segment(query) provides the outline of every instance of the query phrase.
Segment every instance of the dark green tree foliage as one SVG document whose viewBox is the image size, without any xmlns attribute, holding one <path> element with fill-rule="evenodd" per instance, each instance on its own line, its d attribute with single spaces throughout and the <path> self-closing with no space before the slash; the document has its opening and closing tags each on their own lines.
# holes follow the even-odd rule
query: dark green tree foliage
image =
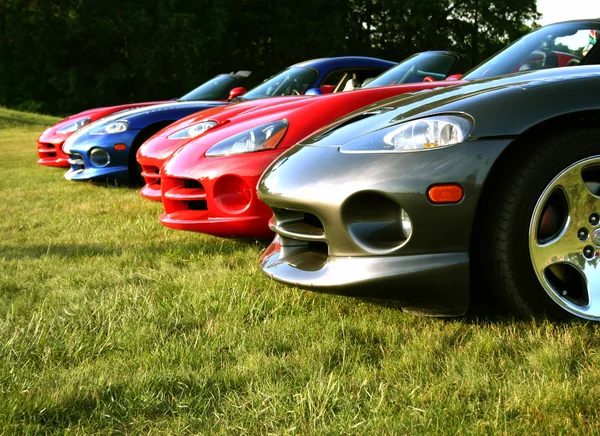
<svg viewBox="0 0 600 436">
<path fill-rule="evenodd" d="M 478 61 L 529 30 L 526 24 L 537 17 L 535 0 L 454 0 L 278 0 L 0 0 L 0 104 L 18 108 L 66 114 L 92 107 L 136 101 L 167 99 L 178 97 L 217 73 L 251 68 L 255 82 L 290 64 L 316 57 L 344 55 L 368 55 L 400 60 L 417 51 L 446 48 L 462 51 Z"/>
</svg>

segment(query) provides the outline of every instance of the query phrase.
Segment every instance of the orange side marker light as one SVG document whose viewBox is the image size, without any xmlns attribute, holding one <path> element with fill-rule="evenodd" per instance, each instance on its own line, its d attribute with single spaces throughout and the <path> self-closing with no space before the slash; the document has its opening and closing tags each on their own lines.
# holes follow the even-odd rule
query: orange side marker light
<svg viewBox="0 0 600 436">
<path fill-rule="evenodd" d="M 435 185 L 429 188 L 427 195 L 430 201 L 435 204 L 451 204 L 460 202 L 464 198 L 464 193 L 463 189 L 460 185 L 456 184 L 443 184 L 441 185 Z"/>
<path fill-rule="evenodd" d="M 115 144 L 114 147 L 115 150 L 120 151 L 126 150 L 126 144 L 120 143 L 119 144 Z"/>
</svg>

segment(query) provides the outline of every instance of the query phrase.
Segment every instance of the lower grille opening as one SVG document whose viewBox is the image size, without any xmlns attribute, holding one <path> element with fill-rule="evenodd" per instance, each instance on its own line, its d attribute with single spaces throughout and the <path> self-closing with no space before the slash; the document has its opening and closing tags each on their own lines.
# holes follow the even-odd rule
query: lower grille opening
<svg viewBox="0 0 600 436">
<path fill-rule="evenodd" d="M 308 213 L 304 213 L 304 216 L 303 221 L 307 224 L 316 228 L 323 230 L 324 228 L 323 224 L 322 223 L 315 215 Z"/>
<path fill-rule="evenodd" d="M 311 241 L 309 242 L 308 243 L 308 250 L 314 252 L 326 255 L 328 255 L 328 246 L 326 242 L 320 241 Z"/>
<path fill-rule="evenodd" d="M 327 263 L 328 257 L 328 247 L 327 243 L 320 241 L 304 241 L 293 238 L 281 237 L 281 250 L 282 258 L 295 268 L 306 271 L 318 271 Z"/>
<path fill-rule="evenodd" d="M 184 187 L 187 188 L 192 189 L 197 188 L 202 189 L 203 187 L 201 183 L 199 181 L 191 179 L 185 179 L 184 182 Z"/>
<path fill-rule="evenodd" d="M 157 174 L 159 174 L 159 168 L 154 166 L 143 166 L 143 170 L 148 173 Z"/>
<path fill-rule="evenodd" d="M 189 201 L 187 202 L 189 211 L 190 210 L 201 211 L 203 211 L 207 210 L 207 204 L 205 200 L 198 200 L 196 201 Z"/>
</svg>

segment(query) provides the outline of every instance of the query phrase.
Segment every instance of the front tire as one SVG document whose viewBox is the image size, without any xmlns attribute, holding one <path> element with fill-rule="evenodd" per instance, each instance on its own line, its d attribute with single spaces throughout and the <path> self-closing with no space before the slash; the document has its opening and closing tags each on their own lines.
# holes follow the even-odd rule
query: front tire
<svg viewBox="0 0 600 436">
<path fill-rule="evenodd" d="M 600 321 L 600 129 L 587 129 L 578 131 L 564 131 L 544 138 L 535 143 L 522 142 L 518 151 L 506 165 L 489 180 L 494 186 L 488 193 L 486 212 L 481 225 L 476 227 L 474 238 L 480 237 L 478 245 L 479 265 L 482 269 L 484 282 L 498 300 L 514 313 L 524 316 L 540 315 L 560 319 L 575 317 Z"/>
</svg>

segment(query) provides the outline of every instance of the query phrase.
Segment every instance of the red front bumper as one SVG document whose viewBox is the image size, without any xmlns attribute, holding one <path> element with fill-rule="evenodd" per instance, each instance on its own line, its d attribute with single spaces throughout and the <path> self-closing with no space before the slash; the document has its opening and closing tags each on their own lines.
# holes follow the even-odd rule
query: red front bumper
<svg viewBox="0 0 600 436">
<path fill-rule="evenodd" d="M 44 166 L 65 167 L 69 167 L 68 159 L 70 158 L 62 151 L 63 139 L 59 142 L 47 142 L 41 141 L 41 137 L 37 145 L 38 160 L 37 163 Z"/>
</svg>

